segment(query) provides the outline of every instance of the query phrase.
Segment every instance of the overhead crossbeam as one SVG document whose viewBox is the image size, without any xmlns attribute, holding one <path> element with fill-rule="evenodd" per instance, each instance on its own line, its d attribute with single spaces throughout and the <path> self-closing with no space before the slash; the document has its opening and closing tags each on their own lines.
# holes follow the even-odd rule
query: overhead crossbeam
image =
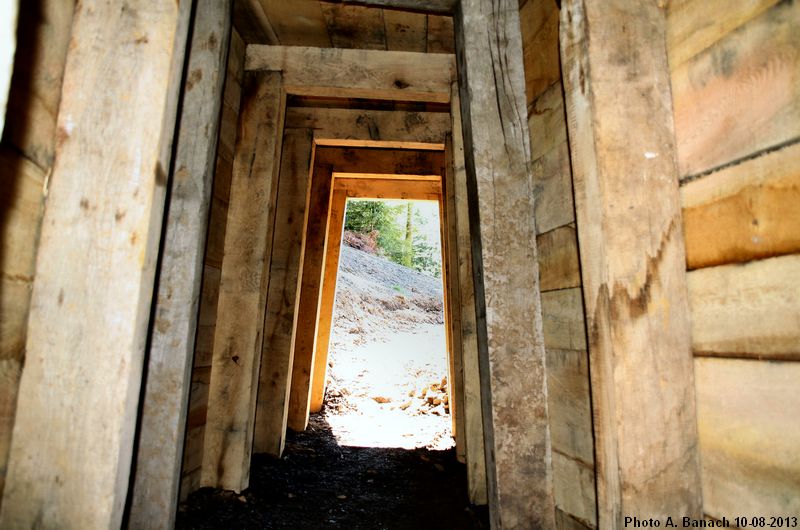
<svg viewBox="0 0 800 530">
<path fill-rule="evenodd" d="M 450 83 L 457 77 L 454 55 L 392 51 L 322 48 L 286 46 L 248 45 L 246 53 L 245 70 L 269 70 L 282 72 L 286 94 L 319 97 L 352 98 L 439 103 L 450 103 Z"/>
</svg>

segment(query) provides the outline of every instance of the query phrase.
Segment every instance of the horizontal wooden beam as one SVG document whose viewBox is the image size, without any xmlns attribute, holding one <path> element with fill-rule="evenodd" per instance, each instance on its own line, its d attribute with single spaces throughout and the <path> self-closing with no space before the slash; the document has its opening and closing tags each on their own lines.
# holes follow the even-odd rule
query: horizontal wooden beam
<svg viewBox="0 0 800 530">
<path fill-rule="evenodd" d="M 419 142 L 443 144 L 446 135 L 450 130 L 450 115 L 445 112 L 419 112 L 300 107 L 291 107 L 286 110 L 286 128 L 311 128 L 314 132 L 314 137 L 319 145 L 322 140 L 331 139 Z"/>
<path fill-rule="evenodd" d="M 779 255 L 800 253 L 800 179 L 800 143 L 798 143 L 724 169 L 688 183 L 681 188 L 682 212 L 688 269 L 692 269 L 755 260 Z"/>
<path fill-rule="evenodd" d="M 434 151 L 442 151 L 444 148 L 444 144 L 435 143 L 404 141 L 360 140 L 355 139 L 318 139 L 315 143 L 320 146 L 345 147 L 389 148 Z"/>
<path fill-rule="evenodd" d="M 368 179 L 391 180 L 395 181 L 399 180 L 406 181 L 422 181 L 441 182 L 443 178 L 439 175 L 414 175 L 410 174 L 406 175 L 399 175 L 376 173 L 348 173 L 336 172 L 333 174 L 334 178 L 347 179 Z"/>
<path fill-rule="evenodd" d="M 440 200 L 442 186 L 440 182 L 426 181 L 349 178 L 335 178 L 333 191 L 344 191 L 347 198 L 367 198 L 390 199 L 421 200 Z"/>
<path fill-rule="evenodd" d="M 455 11 L 459 0 L 322 0 L 327 3 L 352 4 L 403 10 L 416 11 L 426 13 L 433 13 L 451 15 Z"/>
<path fill-rule="evenodd" d="M 452 55 L 411 52 L 257 45 L 248 45 L 246 53 L 245 69 L 282 71 L 287 94 L 306 96 L 348 98 L 364 98 L 386 100 L 448 103 L 450 98 L 450 84 L 456 77 L 455 61 Z"/>
<path fill-rule="evenodd" d="M 444 162 L 444 154 L 440 151 L 416 151 L 397 149 L 339 148 L 318 146 L 315 155 L 316 164 L 332 166 L 335 172 L 350 173 L 371 173 L 425 175 L 441 174 Z"/>
<path fill-rule="evenodd" d="M 689 300 L 692 318 L 692 345 L 695 355 L 800 361 L 800 328 L 797 324 L 800 320 L 800 255 L 789 255 L 763 260 L 753 261 L 746 264 L 734 264 L 695 270 L 687 274 Z"/>
</svg>

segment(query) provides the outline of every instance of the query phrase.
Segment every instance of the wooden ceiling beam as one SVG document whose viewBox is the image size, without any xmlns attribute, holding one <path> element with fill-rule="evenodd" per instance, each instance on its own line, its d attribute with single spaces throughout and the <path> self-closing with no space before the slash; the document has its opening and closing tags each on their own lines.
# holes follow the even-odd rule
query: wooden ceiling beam
<svg viewBox="0 0 800 530">
<path fill-rule="evenodd" d="M 286 113 L 286 128 L 313 128 L 315 141 L 320 145 L 329 140 L 365 140 L 387 142 L 413 142 L 443 144 L 451 126 L 449 113 L 390 111 L 351 109 L 289 107 Z"/>
<path fill-rule="evenodd" d="M 457 77 L 454 56 L 447 54 L 426 54 L 410 52 L 346 49 L 331 49 L 285 46 L 248 45 L 246 54 L 245 69 L 282 71 L 285 89 L 288 94 L 307 96 L 345 98 L 360 98 L 384 100 L 448 103 L 450 99 L 450 84 Z"/>
<path fill-rule="evenodd" d="M 454 13 L 459 0 L 321 0 L 327 3 L 348 4 L 352 4 L 402 10 L 450 15 Z"/>
<path fill-rule="evenodd" d="M 369 173 L 426 175 L 441 174 L 444 166 L 444 153 L 440 151 L 416 151 L 404 149 L 348 148 L 327 147 L 317 146 L 315 153 L 315 160 L 317 165 L 331 165 L 336 172 L 349 173 Z"/>
</svg>

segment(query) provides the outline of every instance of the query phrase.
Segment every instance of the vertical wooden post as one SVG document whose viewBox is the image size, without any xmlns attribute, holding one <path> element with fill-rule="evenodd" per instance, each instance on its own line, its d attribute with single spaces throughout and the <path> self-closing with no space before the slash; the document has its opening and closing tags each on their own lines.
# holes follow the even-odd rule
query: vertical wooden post
<svg viewBox="0 0 800 530">
<path fill-rule="evenodd" d="M 330 166 L 321 166 L 314 168 L 305 213 L 301 284 L 299 306 L 297 312 L 296 330 L 293 343 L 294 357 L 289 407 L 288 427 L 296 431 L 304 431 L 308 423 L 314 355 L 320 300 L 323 278 L 323 269 L 325 253 L 325 240 L 328 229 L 332 179 Z"/>
<path fill-rule="evenodd" d="M 248 486 L 258 379 L 261 359 L 264 320 L 275 213 L 275 202 L 285 106 L 285 96 L 280 72 L 249 72 L 245 74 L 233 170 L 217 314 L 205 434 L 201 485 L 240 491 Z"/>
<path fill-rule="evenodd" d="M 470 211 L 478 213 L 471 220 L 473 228 L 473 261 L 478 319 L 477 326 L 480 360 L 490 510 L 493 528 L 553 528 L 555 524 L 545 366 L 535 235 L 532 180 L 518 5 L 517 0 L 462 0 L 455 17 L 466 169 L 470 198 Z"/>
<path fill-rule="evenodd" d="M 309 129 L 287 129 L 284 134 L 272 254 L 270 269 L 259 386 L 257 402 L 254 450 L 280 457 L 284 447 L 293 359 L 293 345 L 295 333 L 298 281 L 301 267 L 304 211 L 306 206 L 310 178 L 313 132 Z"/>
<path fill-rule="evenodd" d="M 112 2 L 83 1 L 74 18 L 59 113 L 55 163 L 43 221 L 29 321 L 26 349 L 0 524 L 2 528 L 119 528 L 127 493 L 158 246 L 191 2 L 130 0 L 125 9 Z"/>
<path fill-rule="evenodd" d="M 622 527 L 624 516 L 659 519 L 663 525 L 667 516 L 702 517 L 696 430 L 694 383 L 687 298 L 684 247 L 681 223 L 669 74 L 665 42 L 665 12 L 654 2 L 567 0 L 561 8 L 561 47 L 588 333 L 595 434 L 600 529 Z"/>
<path fill-rule="evenodd" d="M 170 196 L 160 266 L 154 325 L 151 330 L 151 343 L 144 385 L 143 405 L 136 457 L 134 461 L 134 483 L 128 527 L 173 529 L 177 502 L 190 382 L 209 207 L 216 157 L 216 149 L 228 46 L 230 39 L 230 0 L 198 0 L 194 18 L 191 45 L 188 52 L 188 76 L 185 81 Z"/>
<path fill-rule="evenodd" d="M 442 194 L 440 198 L 440 234 L 442 254 L 442 270 L 445 316 L 445 324 L 447 328 L 448 347 L 450 364 L 450 375 L 448 383 L 449 407 L 456 446 L 456 457 L 461 463 L 466 463 L 466 449 L 464 416 L 463 359 L 462 352 L 460 290 L 459 285 L 455 207 L 455 187 L 452 149 L 453 145 L 452 138 L 448 134 L 445 151 L 445 166 L 443 170 Z"/>
<path fill-rule="evenodd" d="M 481 386 L 476 328 L 475 295 L 472 268 L 472 256 L 466 176 L 458 84 L 454 82 L 451 96 L 452 151 L 454 206 L 454 211 L 457 239 L 457 273 L 459 277 L 462 357 L 463 375 L 464 405 L 463 410 L 469 499 L 473 504 L 482 505 L 487 504 L 486 459 L 484 449 L 484 435 L 481 399 Z"/>
<path fill-rule="evenodd" d="M 318 412 L 322 409 L 327 374 L 328 352 L 332 325 L 341 241 L 347 197 L 343 190 L 332 192 L 329 213 L 328 230 L 325 243 L 325 261 L 323 269 L 323 280 L 319 305 L 319 320 L 315 342 L 314 362 L 311 386 L 311 395 L 310 408 L 311 412 Z"/>
</svg>

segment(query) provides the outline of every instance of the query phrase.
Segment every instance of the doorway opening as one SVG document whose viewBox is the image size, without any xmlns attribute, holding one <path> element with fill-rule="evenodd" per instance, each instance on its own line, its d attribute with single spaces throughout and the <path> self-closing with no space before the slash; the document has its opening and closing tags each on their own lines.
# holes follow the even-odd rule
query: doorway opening
<svg viewBox="0 0 800 530">
<path fill-rule="evenodd" d="M 326 419 L 339 443 L 347 446 L 446 449 L 453 447 L 443 286 L 440 206 L 438 201 L 363 199 L 348 199 L 346 208 L 336 285 L 324 410 Z"/>
</svg>

